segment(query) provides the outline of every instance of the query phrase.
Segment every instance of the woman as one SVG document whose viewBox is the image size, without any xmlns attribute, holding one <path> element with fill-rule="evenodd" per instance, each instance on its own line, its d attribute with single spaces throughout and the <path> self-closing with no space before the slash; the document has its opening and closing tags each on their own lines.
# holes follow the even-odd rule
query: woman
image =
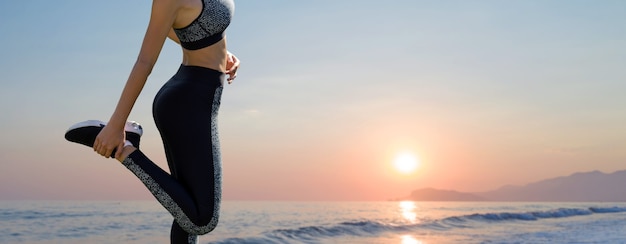
<svg viewBox="0 0 626 244">
<path fill-rule="evenodd" d="M 97 121 L 86 121 L 71 126 L 65 136 L 68 140 L 92 147 L 95 152 L 107 158 L 114 157 L 138 177 L 155 197 L 174 217 L 171 233 L 171 243 L 195 243 L 198 235 L 206 234 L 214 229 L 218 220 L 221 191 L 221 163 L 216 121 L 225 75 L 229 84 L 236 78 L 239 60 L 227 50 L 224 32 L 229 24 L 234 12 L 234 0 L 153 0 L 151 16 L 138 58 L 131 72 L 115 110 L 108 123 Z M 158 92 L 153 102 L 153 115 L 164 144 L 170 175 L 164 171 L 146 157 L 138 148 L 142 129 L 137 123 L 126 121 L 160 53 L 167 36 L 182 46 L 183 54 L 182 64 L 177 72 Z"/>
</svg>

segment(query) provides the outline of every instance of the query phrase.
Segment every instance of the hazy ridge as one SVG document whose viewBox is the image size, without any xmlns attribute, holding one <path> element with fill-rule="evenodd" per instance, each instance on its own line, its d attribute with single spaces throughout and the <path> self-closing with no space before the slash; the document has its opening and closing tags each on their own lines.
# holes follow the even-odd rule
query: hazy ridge
<svg viewBox="0 0 626 244">
<path fill-rule="evenodd" d="M 450 190 L 444 190 L 429 188 L 423 188 L 412 191 L 410 195 L 399 199 L 400 200 L 429 201 L 556 201 L 562 201 L 583 202 L 588 201 L 619 202 L 626 201 L 626 170 L 623 170 L 608 174 L 598 171 L 575 173 L 571 175 L 547 179 L 522 186 L 514 186 L 510 185 L 504 186 L 492 191 L 467 193 Z"/>
</svg>

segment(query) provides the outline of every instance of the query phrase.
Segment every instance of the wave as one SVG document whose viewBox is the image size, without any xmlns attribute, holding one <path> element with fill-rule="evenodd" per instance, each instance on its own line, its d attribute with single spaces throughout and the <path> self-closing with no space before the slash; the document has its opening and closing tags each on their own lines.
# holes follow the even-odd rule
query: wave
<svg viewBox="0 0 626 244">
<path fill-rule="evenodd" d="M 262 233 L 261 236 L 245 238 L 231 238 L 216 242 L 222 244 L 242 244 L 265 243 L 271 244 L 294 243 L 318 243 L 323 239 L 341 236 L 351 236 L 364 237 L 377 236 L 383 233 L 403 232 L 410 231 L 423 230 L 444 231 L 459 228 L 470 228 L 479 224 L 484 224 L 508 222 L 521 221 L 537 221 L 543 219 L 565 218 L 578 216 L 626 212 L 626 208 L 622 207 L 591 207 L 587 208 L 562 208 L 545 211 L 519 212 L 477 213 L 466 215 L 452 216 L 441 219 L 433 220 L 416 224 L 394 224 L 371 220 L 363 220 L 347 222 L 342 222 L 337 224 L 324 226 L 310 226 L 288 229 L 277 229 Z"/>
<path fill-rule="evenodd" d="M 78 212 L 74 213 L 58 212 L 38 211 L 34 210 L 18 211 L 12 211 L 9 210 L 5 211 L 0 211 L 0 220 L 4 220 L 25 219 L 27 220 L 32 219 L 50 219 L 57 218 L 61 219 L 68 218 L 91 217 L 94 216 L 94 213 L 90 213 Z"/>
</svg>

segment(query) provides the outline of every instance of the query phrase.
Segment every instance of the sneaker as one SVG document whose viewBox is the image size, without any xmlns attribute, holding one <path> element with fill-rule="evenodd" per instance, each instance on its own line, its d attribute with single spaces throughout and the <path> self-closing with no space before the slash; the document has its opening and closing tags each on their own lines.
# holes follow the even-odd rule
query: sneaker
<svg viewBox="0 0 626 244">
<path fill-rule="evenodd" d="M 89 147 L 93 147 L 95 139 L 100 132 L 105 126 L 107 123 L 99 120 L 87 120 L 73 125 L 66 131 L 65 136 L 66 140 L 84 145 Z M 125 133 L 126 139 L 132 143 L 134 147 L 139 148 L 140 138 L 143 133 L 141 125 L 134 121 L 128 121 L 125 125 Z"/>
<path fill-rule="evenodd" d="M 140 137 L 142 136 L 143 132 L 142 126 L 138 123 L 134 121 L 127 121 L 125 125 L 125 134 L 126 140 L 130 141 L 132 143 L 135 148 L 139 149 Z"/>
</svg>

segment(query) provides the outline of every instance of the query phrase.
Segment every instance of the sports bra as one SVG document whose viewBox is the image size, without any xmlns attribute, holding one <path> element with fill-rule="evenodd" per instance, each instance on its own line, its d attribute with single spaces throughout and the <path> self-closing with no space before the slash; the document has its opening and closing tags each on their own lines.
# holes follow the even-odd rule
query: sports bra
<svg viewBox="0 0 626 244">
<path fill-rule="evenodd" d="M 195 50 L 203 48 L 219 42 L 225 36 L 224 32 L 230 23 L 234 12 L 234 0 L 202 0 L 202 10 L 198 17 L 193 22 L 187 26 L 179 29 L 173 29 L 179 39 L 182 47 L 189 50 Z"/>
</svg>

